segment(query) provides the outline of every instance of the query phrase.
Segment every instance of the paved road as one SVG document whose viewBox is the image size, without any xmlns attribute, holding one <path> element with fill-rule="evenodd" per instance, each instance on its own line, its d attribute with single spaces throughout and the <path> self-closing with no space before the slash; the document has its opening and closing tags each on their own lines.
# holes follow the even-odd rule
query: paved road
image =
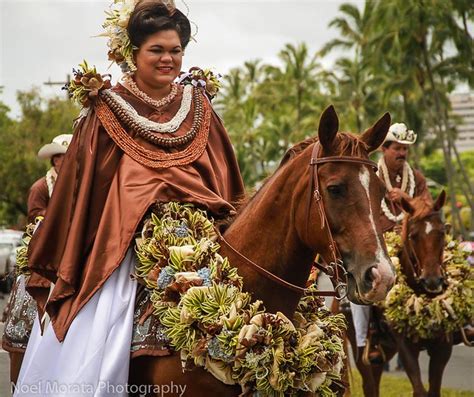
<svg viewBox="0 0 474 397">
<path fill-rule="evenodd" d="M 464 346 L 455 346 L 453 352 L 451 359 L 447 366 L 443 380 L 443 386 L 456 389 L 472 391 L 474 397 L 474 348 L 468 348 Z M 5 397 L 10 396 L 9 379 L 9 361 L 8 354 L 0 349 L 0 396 Z M 421 358 L 421 366 L 425 376 L 428 370 L 428 362 L 426 353 L 422 351 Z M 0 313 L 2 313 L 6 302 L 6 297 L 0 294 Z M 390 371 L 390 373 L 402 377 L 406 376 L 403 372 L 395 371 Z M 3 324 L 0 322 L 0 335 L 3 335 Z M 390 366 L 393 370 L 396 364 L 392 361 Z M 423 379 L 426 380 L 426 375 Z"/>
</svg>

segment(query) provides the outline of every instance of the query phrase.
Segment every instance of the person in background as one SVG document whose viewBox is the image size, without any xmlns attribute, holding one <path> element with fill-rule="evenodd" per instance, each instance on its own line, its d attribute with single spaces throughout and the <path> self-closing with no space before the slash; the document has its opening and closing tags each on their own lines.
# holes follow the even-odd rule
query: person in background
<svg viewBox="0 0 474 397">
<path fill-rule="evenodd" d="M 39 179 L 31 186 L 28 197 L 28 222 L 33 223 L 38 216 L 44 216 L 60 169 L 63 161 L 64 156 L 68 148 L 72 138 L 72 134 L 62 134 L 55 137 L 52 142 L 43 146 L 38 153 L 38 158 L 44 160 L 48 159 L 50 161 L 51 167 L 44 176 Z"/>
<path fill-rule="evenodd" d="M 34 321 L 37 314 L 35 301 L 25 290 L 26 279 L 24 275 L 19 275 L 15 280 L 11 294 L 3 315 L 3 320 L 5 324 L 4 333 L 2 339 L 2 348 L 8 352 L 10 357 L 10 379 L 12 383 L 16 383 Z M 44 217 L 53 191 L 56 180 L 62 164 L 63 158 L 68 148 L 72 138 L 72 134 L 62 134 L 55 137 L 52 142 L 41 147 L 38 153 L 38 158 L 42 160 L 50 160 L 51 167 L 43 177 L 34 182 L 29 191 L 27 206 L 27 213 L 28 223 L 34 223 L 38 217 Z"/>
<path fill-rule="evenodd" d="M 382 147 L 383 155 L 378 163 L 379 169 L 378 175 L 386 187 L 387 193 L 381 204 L 381 226 L 384 233 L 390 231 L 399 231 L 404 215 L 400 204 L 402 197 L 406 199 L 427 195 L 431 197 L 425 178 L 420 171 L 413 168 L 408 162 L 409 149 L 416 141 L 417 135 L 413 130 L 409 130 L 404 123 L 395 123 L 390 128 Z M 361 360 L 367 342 L 372 311 L 372 306 L 359 305 L 351 303 L 350 304 L 356 336 L 358 360 Z M 369 346 L 368 359 L 372 364 L 381 364 L 383 360 L 379 350 Z"/>
</svg>

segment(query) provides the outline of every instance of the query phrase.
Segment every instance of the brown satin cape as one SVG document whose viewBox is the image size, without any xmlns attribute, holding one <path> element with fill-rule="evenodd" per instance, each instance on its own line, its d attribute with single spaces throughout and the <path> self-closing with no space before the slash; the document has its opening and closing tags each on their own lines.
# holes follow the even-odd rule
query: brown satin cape
<svg viewBox="0 0 474 397">
<path fill-rule="evenodd" d="M 44 221 L 31 240 L 29 250 L 29 266 L 33 273 L 27 287 L 28 292 L 37 300 L 40 316 L 47 310 L 58 340 L 63 341 L 72 321 L 80 310 L 120 264 L 130 245 L 137 227 L 151 204 L 157 201 L 176 201 L 193 203 L 206 208 L 215 216 L 223 216 L 234 210 L 230 203 L 240 198 L 244 192 L 243 183 L 231 144 L 219 117 L 212 111 L 208 145 L 203 155 L 192 164 L 164 169 L 153 169 L 142 166 L 120 150 L 114 143 L 101 125 L 95 113 L 91 111 L 79 124 L 65 157 Z M 164 113 L 157 111 L 131 94 L 121 84 L 113 88 L 134 107 L 139 114 L 154 121 L 165 122 L 172 118 L 180 106 L 182 90 L 171 104 L 167 106 Z M 182 135 L 192 127 L 192 110 L 176 135 Z M 156 147 L 130 132 L 136 141 L 150 150 L 157 150 Z M 50 282 L 56 283 L 49 300 Z"/>
</svg>

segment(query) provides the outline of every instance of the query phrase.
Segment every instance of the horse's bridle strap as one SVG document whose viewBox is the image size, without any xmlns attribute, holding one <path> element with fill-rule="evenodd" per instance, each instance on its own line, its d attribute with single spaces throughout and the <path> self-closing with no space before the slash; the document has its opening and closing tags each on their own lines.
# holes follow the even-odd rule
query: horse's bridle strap
<svg viewBox="0 0 474 397">
<path fill-rule="evenodd" d="M 318 265 L 317 267 L 332 278 L 334 277 L 340 283 L 337 285 L 346 285 L 345 281 L 339 273 L 339 268 L 342 263 L 341 256 L 338 251 L 336 243 L 333 238 L 326 216 L 322 199 L 319 189 L 318 165 L 326 163 L 335 163 L 346 162 L 367 165 L 377 170 L 377 165 L 369 159 L 345 156 L 318 157 L 320 150 L 320 143 L 316 142 L 313 148 L 310 164 L 311 170 L 310 169 L 309 194 L 307 212 L 307 220 L 306 229 L 309 230 L 309 225 L 311 205 L 313 198 L 317 202 L 321 223 L 321 228 L 326 230 L 333 261 L 327 262 L 334 266 L 326 266 Z M 219 241 L 221 245 L 226 247 L 241 258 L 243 262 L 251 266 L 258 272 L 267 278 L 295 292 L 303 294 L 308 290 L 291 283 L 277 276 L 266 269 L 260 266 L 237 250 L 219 233 Z M 335 296 L 341 298 L 337 289 L 334 291 L 317 291 L 315 295 L 324 296 Z"/>
<path fill-rule="evenodd" d="M 371 167 L 377 172 L 378 167 L 376 163 L 368 159 L 351 157 L 347 156 L 343 156 L 325 157 L 319 158 L 312 156 L 310 164 L 311 165 L 321 164 L 325 163 L 346 162 L 362 164 L 367 165 Z M 313 154 L 314 156 L 314 151 Z"/>
<path fill-rule="evenodd" d="M 329 247 L 331 252 L 332 260 L 325 262 L 335 264 L 333 276 L 338 281 L 346 281 L 348 280 L 343 280 L 339 273 L 339 268 L 336 264 L 341 262 L 342 264 L 341 257 L 329 226 L 321 195 L 318 171 L 318 165 L 329 163 L 342 163 L 342 162 L 368 165 L 376 171 L 378 167 L 376 163 L 370 160 L 365 158 L 345 156 L 339 156 L 319 157 L 321 146 L 319 142 L 316 142 L 313 148 L 310 163 L 310 185 L 307 209 L 307 221 L 306 230 L 309 231 L 310 210 L 313 199 L 316 201 L 321 222 L 321 229 L 325 229 L 326 231 Z M 327 274 L 330 275 L 329 269 L 321 265 L 320 269 Z"/>
<path fill-rule="evenodd" d="M 271 280 L 293 291 L 298 293 L 303 294 L 308 290 L 296 285 L 289 282 L 279 277 L 262 267 L 257 264 L 234 248 L 223 236 L 219 234 L 219 242 L 221 245 L 226 247 L 241 258 L 243 262 L 249 265 L 262 275 Z M 338 293 L 335 291 L 317 291 L 315 295 L 326 296 L 334 296 Z"/>
<path fill-rule="evenodd" d="M 406 256 L 409 265 L 410 265 L 415 281 L 418 282 L 421 276 L 422 268 L 421 263 L 418 256 L 413 244 L 411 237 L 409 233 L 411 219 L 409 216 L 406 220 L 407 224 L 406 225 L 406 230 L 403 237 L 403 245 L 402 249 Z M 439 211 L 433 211 L 426 215 L 425 218 L 439 214 Z M 443 271 L 443 268 L 440 269 Z"/>
</svg>

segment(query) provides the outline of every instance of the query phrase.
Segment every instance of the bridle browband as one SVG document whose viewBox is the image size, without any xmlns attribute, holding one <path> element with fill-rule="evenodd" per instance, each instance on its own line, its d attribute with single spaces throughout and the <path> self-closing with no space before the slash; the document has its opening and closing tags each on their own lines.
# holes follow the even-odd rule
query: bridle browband
<svg viewBox="0 0 474 397">
<path fill-rule="evenodd" d="M 332 257 L 332 260 L 325 266 L 314 261 L 314 265 L 329 276 L 335 285 L 333 291 L 317 291 L 313 294 L 319 296 L 333 296 L 339 300 L 343 299 L 347 294 L 347 272 L 343 265 L 343 261 L 331 232 L 324 207 L 320 187 L 318 172 L 318 166 L 327 163 L 352 163 L 371 166 L 376 172 L 377 168 L 376 163 L 368 159 L 358 157 L 342 156 L 319 157 L 320 151 L 320 145 L 317 141 L 313 147 L 310 164 L 309 194 L 306 217 L 306 230 L 309 234 L 310 213 L 313 200 L 317 202 L 321 225 L 321 229 L 325 229 Z M 266 278 L 279 284 L 288 289 L 302 294 L 306 293 L 308 289 L 293 284 L 277 276 L 271 272 L 255 263 L 237 250 L 219 233 L 219 241 L 221 245 L 225 246 L 242 259 L 244 263 L 249 265 Z"/>
</svg>

